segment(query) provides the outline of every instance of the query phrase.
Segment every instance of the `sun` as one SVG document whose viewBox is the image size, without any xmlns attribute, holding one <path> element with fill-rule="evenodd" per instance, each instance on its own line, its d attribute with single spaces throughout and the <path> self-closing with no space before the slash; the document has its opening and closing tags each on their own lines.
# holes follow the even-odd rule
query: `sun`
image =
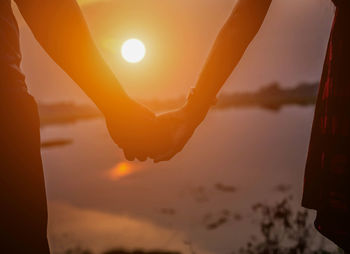
<svg viewBox="0 0 350 254">
<path fill-rule="evenodd" d="M 141 62 L 144 58 L 146 54 L 146 48 L 144 44 L 141 40 L 137 39 L 130 39 L 126 41 L 122 44 L 121 52 L 123 59 L 130 63 L 137 63 Z"/>
</svg>

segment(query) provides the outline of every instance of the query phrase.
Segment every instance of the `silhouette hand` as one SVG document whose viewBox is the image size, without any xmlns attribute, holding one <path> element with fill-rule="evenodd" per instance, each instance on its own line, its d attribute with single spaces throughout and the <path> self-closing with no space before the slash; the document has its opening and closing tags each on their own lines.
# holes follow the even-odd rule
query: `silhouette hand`
<svg viewBox="0 0 350 254">
<path fill-rule="evenodd" d="M 168 161 L 181 151 L 192 136 L 196 129 L 202 122 L 205 118 L 208 112 L 210 107 L 213 103 L 208 102 L 201 105 L 197 105 L 190 97 L 187 103 L 181 108 L 177 110 L 162 114 L 157 116 L 158 128 L 160 128 L 168 130 L 168 137 L 165 143 L 168 147 L 162 151 L 155 156 L 153 156 L 154 162 Z"/>
<path fill-rule="evenodd" d="M 117 145 L 124 150 L 124 153 L 127 160 L 133 161 L 135 158 L 141 161 L 145 161 L 153 152 L 154 148 L 154 144 L 153 140 L 155 136 L 155 130 L 156 118 L 155 114 L 145 107 L 128 98 L 122 103 L 118 104 L 117 108 L 110 114 L 106 114 L 106 121 L 108 129 L 112 138 Z"/>
</svg>

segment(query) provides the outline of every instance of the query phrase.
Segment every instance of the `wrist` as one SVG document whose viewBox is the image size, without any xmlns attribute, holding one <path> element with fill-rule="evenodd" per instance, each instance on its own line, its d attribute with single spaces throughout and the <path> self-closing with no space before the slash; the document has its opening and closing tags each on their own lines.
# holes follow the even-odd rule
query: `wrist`
<svg viewBox="0 0 350 254">
<path fill-rule="evenodd" d="M 189 95 L 186 103 L 184 107 L 187 117 L 191 119 L 198 119 L 198 122 L 200 122 L 204 119 L 211 107 L 215 106 L 217 102 L 217 100 L 215 96 L 207 96 L 203 94 L 198 92 L 196 89 L 192 88 Z"/>
<path fill-rule="evenodd" d="M 203 113 L 207 113 L 211 107 L 215 106 L 217 102 L 217 98 L 214 96 L 205 95 L 194 88 L 192 88 L 188 96 L 186 106 L 190 112 L 192 112 L 198 114 Z"/>
<path fill-rule="evenodd" d="M 133 101 L 132 100 L 126 93 L 122 92 L 118 92 L 114 93 L 110 93 L 103 96 L 102 95 L 98 105 L 99 108 L 105 116 L 106 117 L 116 117 L 114 116 L 119 115 L 121 116 L 124 112 L 125 114 L 125 109 L 129 108 Z"/>
</svg>

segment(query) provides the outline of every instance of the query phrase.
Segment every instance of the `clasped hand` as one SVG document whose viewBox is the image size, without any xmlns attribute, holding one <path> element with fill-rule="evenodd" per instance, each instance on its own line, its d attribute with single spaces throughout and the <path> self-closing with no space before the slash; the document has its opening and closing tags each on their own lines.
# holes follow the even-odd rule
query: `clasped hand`
<svg viewBox="0 0 350 254">
<path fill-rule="evenodd" d="M 114 141 L 119 147 L 123 149 L 126 159 L 131 161 L 136 160 L 144 161 L 150 158 L 157 162 L 169 160 L 181 151 L 191 137 L 198 126 L 203 120 L 208 110 L 200 112 L 191 109 L 189 103 L 177 110 L 162 114 L 156 115 L 151 111 L 145 107 L 129 99 L 122 108 L 123 112 L 117 112 L 106 115 L 106 120 L 108 129 L 111 136 Z"/>
</svg>

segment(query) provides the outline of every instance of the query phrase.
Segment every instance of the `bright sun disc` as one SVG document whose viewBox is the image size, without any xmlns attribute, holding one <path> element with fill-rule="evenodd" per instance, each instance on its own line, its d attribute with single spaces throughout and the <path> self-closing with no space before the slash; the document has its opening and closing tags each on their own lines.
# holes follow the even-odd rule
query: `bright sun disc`
<svg viewBox="0 0 350 254">
<path fill-rule="evenodd" d="M 145 56 L 146 52 L 146 49 L 144 44 L 140 40 L 136 39 L 129 39 L 123 43 L 121 51 L 122 56 L 127 62 L 132 63 L 137 63 L 143 60 Z"/>
</svg>

